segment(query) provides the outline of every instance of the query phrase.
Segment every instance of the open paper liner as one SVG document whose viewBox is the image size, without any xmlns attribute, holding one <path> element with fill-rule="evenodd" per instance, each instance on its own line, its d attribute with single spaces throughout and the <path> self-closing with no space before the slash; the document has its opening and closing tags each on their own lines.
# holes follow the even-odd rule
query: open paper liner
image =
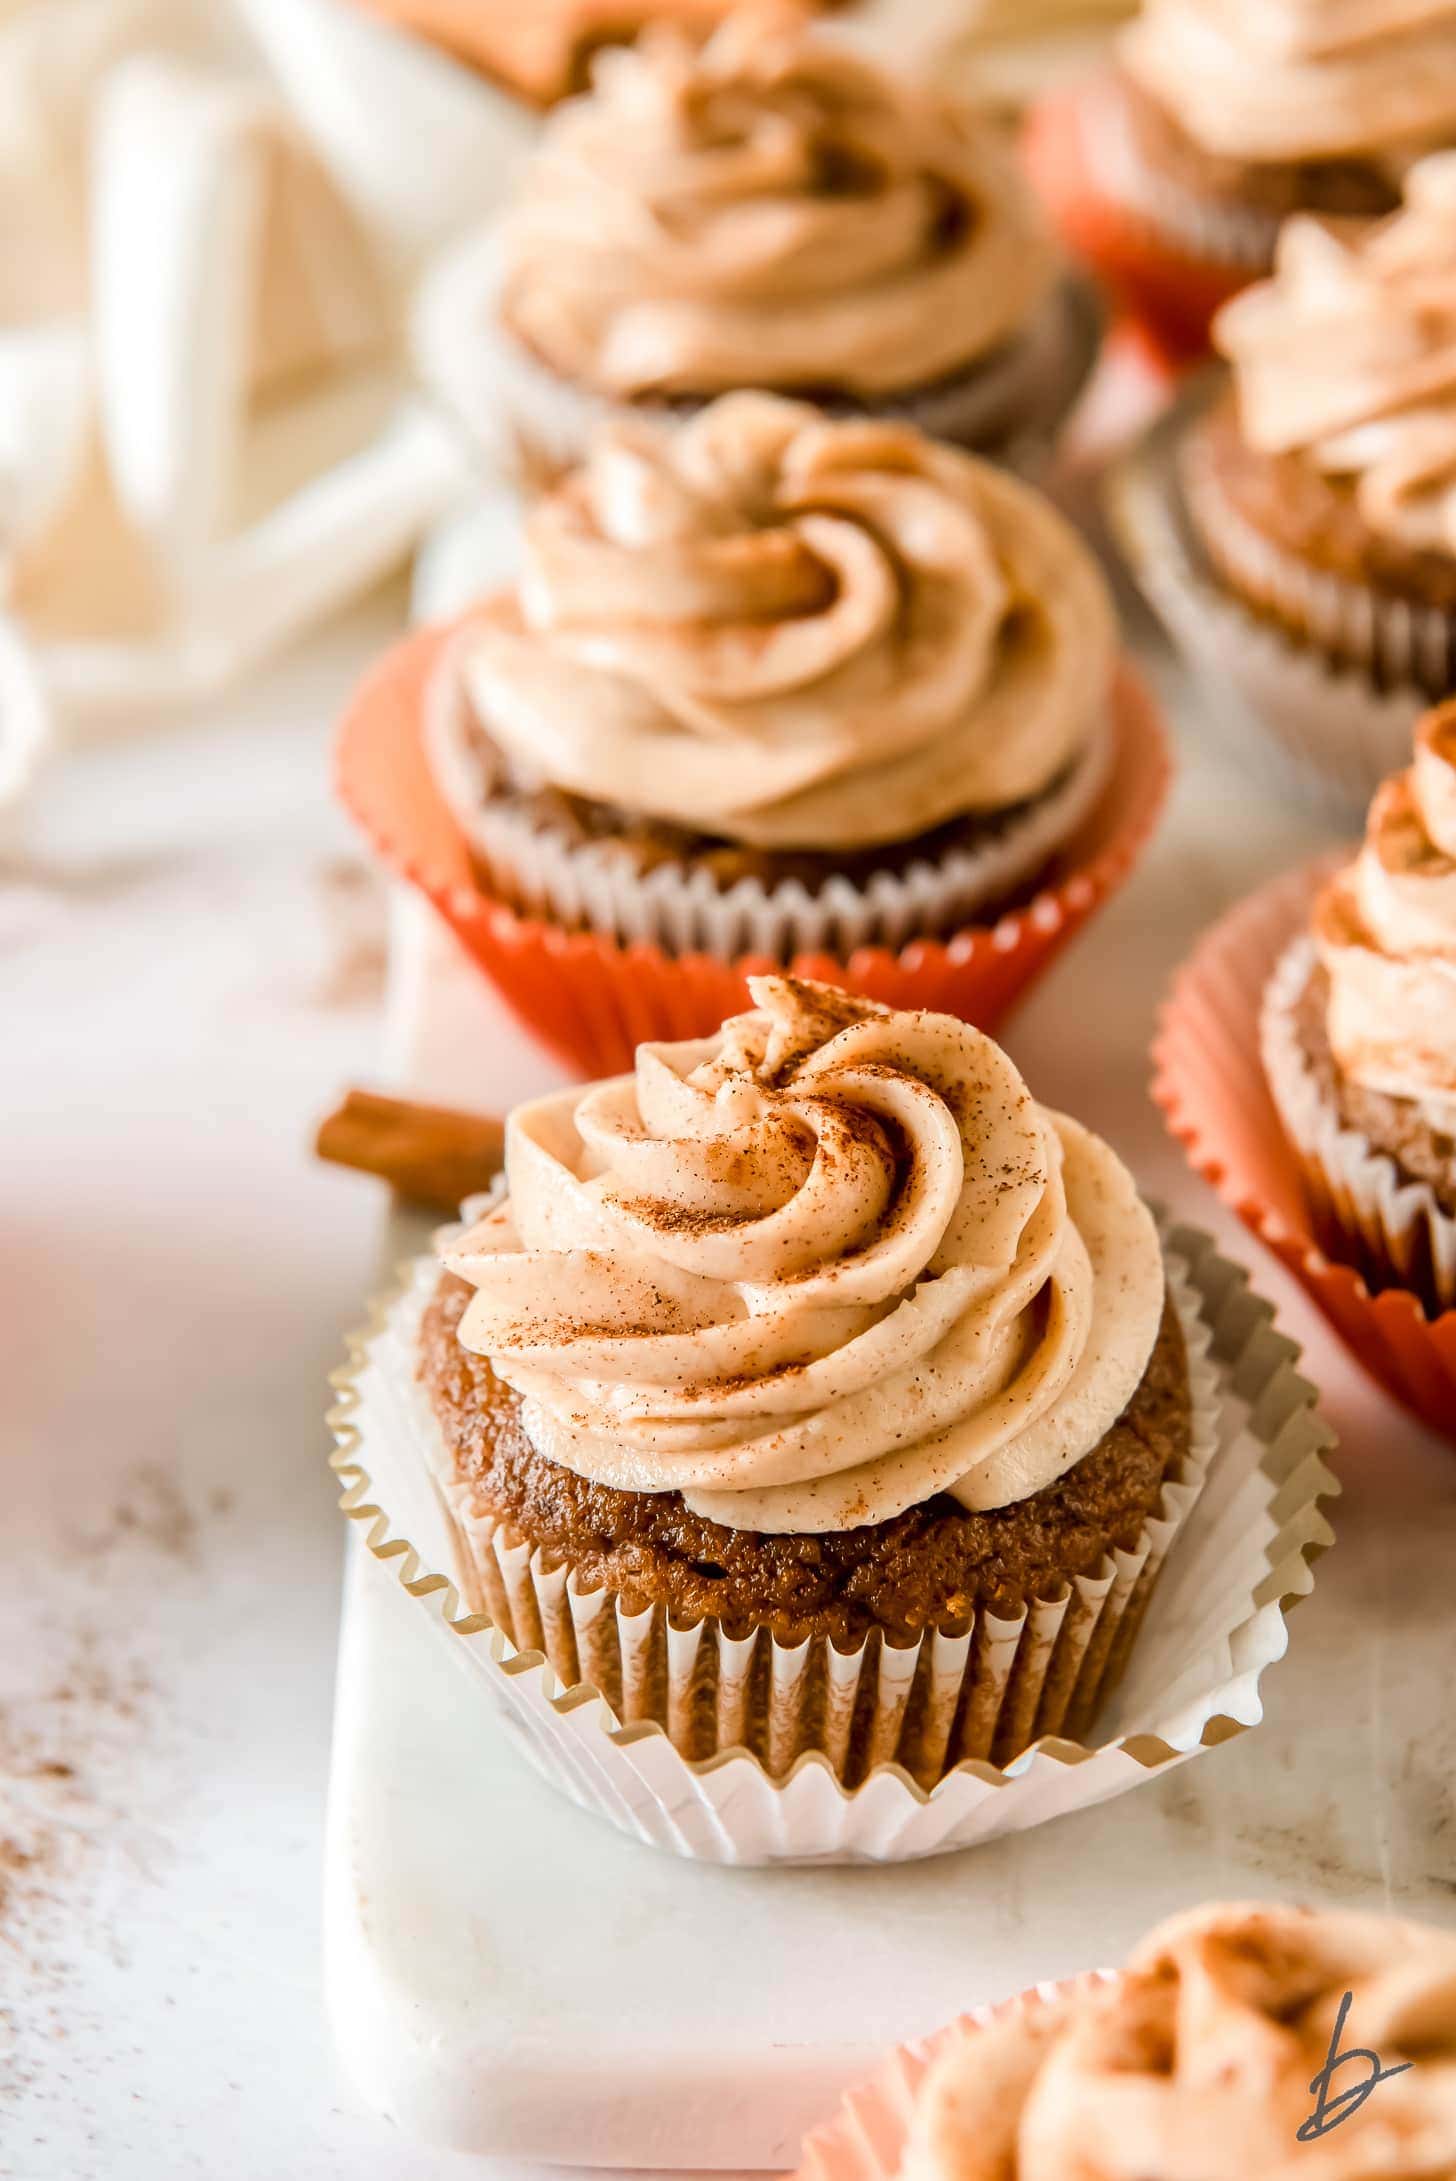
<svg viewBox="0 0 1456 2181">
<path fill-rule="evenodd" d="M 1265 990 L 1260 1019 L 1260 1049 L 1273 1100 L 1293 1149 L 1303 1165 L 1306 1190 L 1317 1228 L 1335 1254 L 1357 1266 L 1373 1287 L 1398 1285 L 1414 1291 L 1432 1316 L 1456 1306 L 1456 1218 L 1442 1208 L 1430 1184 L 1402 1175 L 1391 1155 L 1377 1151 L 1368 1136 L 1345 1123 L 1320 1084 L 1300 1036 L 1294 1012 L 1318 963 L 1313 941 L 1301 935 L 1281 955 Z"/>
<path fill-rule="evenodd" d="M 946 2051 L 995 2023 L 1051 2008 L 1061 2009 L 1095 1993 L 1115 1980 L 1114 1972 L 1092 1971 L 1069 1979 L 1039 1984 L 1009 1999 L 972 2010 L 937 2032 L 894 2048 L 871 2077 L 848 2092 L 832 2117 L 805 2136 L 794 2181 L 897 2181 L 908 2145 L 919 2094 L 928 2072 Z"/>
<path fill-rule="evenodd" d="M 722 959 L 747 954 L 785 961 L 804 953 L 847 955 L 864 946 L 901 947 L 913 939 L 953 931 L 989 904 L 1014 899 L 1051 866 L 1059 849 L 1085 824 L 1108 785 L 1114 738 L 1109 724 L 1093 738 L 1058 782 L 975 844 L 874 874 L 861 885 L 837 873 L 812 890 L 798 878 L 776 881 L 747 876 L 725 887 L 708 865 L 663 860 L 645 872 L 627 844 L 609 839 L 578 840 L 508 798 L 491 795 L 468 738 L 472 709 L 462 665 L 472 639 L 468 623 L 444 654 L 427 691 L 426 747 L 436 779 L 470 842 L 474 864 L 491 890 L 516 909 L 569 928 L 584 927 L 627 946 L 647 941 L 673 956 L 700 952 Z"/>
<path fill-rule="evenodd" d="M 1283 1604 L 1311 1587 L 1309 1563 L 1331 1540 L 1318 1501 L 1337 1489 L 1321 1457 L 1331 1441 L 1268 1309 L 1203 1234 L 1180 1227 L 1165 1235 L 1175 1292 L 1200 1328 L 1190 1346 L 1195 1455 L 1138 1547 L 1047 1608 L 898 1651 L 873 1638 L 862 1655 L 786 1647 L 756 1635 L 735 1646 L 714 1627 L 670 1629 L 660 1612 L 631 1617 L 602 1592 L 576 1596 L 567 1571 L 549 1572 L 508 1536 L 472 1536 L 468 1545 L 439 1485 L 439 1428 L 416 1374 L 415 1333 L 436 1266 L 416 1266 L 354 1344 L 333 1417 L 345 1512 L 368 1524 L 367 1543 L 416 1597 L 435 1601 L 435 1620 L 479 1693 L 499 1707 L 536 1765 L 579 1803 L 654 1846 L 716 1862 L 905 1860 L 961 1847 L 1100 1801 L 1260 1718 L 1259 1675 L 1286 1647 Z M 1081 1716 L 1100 1701 L 1099 1742 L 1087 1740 Z M 1025 1743 L 1007 1765 L 997 1749 Z"/>
<path fill-rule="evenodd" d="M 1400 598 L 1317 568 L 1275 543 L 1248 521 L 1228 497 L 1203 441 L 1193 436 L 1187 444 L 1179 478 L 1190 521 L 1217 577 L 1236 594 L 1264 608 L 1329 659 L 1362 670 L 1375 687 L 1412 689 L 1422 702 L 1436 702 L 1451 692 L 1456 651 L 1456 615 L 1447 609 Z"/>
<path fill-rule="evenodd" d="M 1150 176 L 1136 150 L 1113 79 L 1102 74 L 1076 86 L 1050 93 L 1033 106 L 1022 134 L 1025 157 L 1035 183 L 1068 247 L 1096 271 L 1115 295 L 1152 332 L 1173 365 L 1206 355 L 1210 324 L 1219 307 L 1272 264 L 1275 225 L 1259 214 L 1195 198 L 1162 176 Z"/>
<path fill-rule="evenodd" d="M 358 691 L 342 724 L 337 761 L 338 793 L 386 864 L 427 896 L 525 1024 L 567 1064 L 592 1077 L 628 1071 L 638 1042 L 708 1035 L 747 1004 L 747 976 L 777 966 L 901 1008 L 942 1010 L 990 1029 L 1003 1016 L 1087 919 L 1125 881 L 1162 808 L 1171 771 L 1166 737 L 1155 704 L 1129 664 L 1120 667 L 1112 701 L 1118 743 L 1108 788 L 1033 899 L 989 924 L 969 923 L 942 939 L 916 939 L 898 949 L 869 944 L 843 954 L 805 949 L 784 966 L 762 955 L 671 954 L 651 942 L 628 944 L 515 912 L 481 885 L 467 839 L 434 778 L 425 746 L 426 694 L 451 629 L 424 630 L 390 652 Z"/>
<path fill-rule="evenodd" d="M 1381 690 L 1356 666 L 1344 665 L 1255 612 L 1222 583 L 1187 520 L 1179 477 L 1179 449 L 1221 383 L 1216 377 L 1190 387 L 1109 475 L 1108 510 L 1118 544 L 1144 593 L 1190 664 L 1217 697 L 1219 728 L 1275 788 L 1314 802 L 1341 818 L 1362 821 L 1371 798 L 1384 777 L 1408 764 L 1414 726 L 1429 699 L 1412 684 Z"/>
<path fill-rule="evenodd" d="M 1161 1014 L 1154 1049 L 1153 1094 L 1196 1169 L 1299 1279 L 1359 1361 L 1386 1387 L 1436 1429 L 1456 1437 L 1456 1310 L 1428 1317 L 1415 1293 L 1395 1287 L 1374 1294 L 1358 1270 L 1326 1253 L 1304 1185 L 1305 1172 L 1276 1111 L 1260 1055 L 1259 1025 L 1266 987 L 1290 944 L 1306 930 L 1313 896 L 1330 872 L 1328 858 L 1280 877 L 1241 903 L 1207 934 L 1178 976 Z"/>
<path fill-rule="evenodd" d="M 494 467 L 508 478 L 539 478 L 581 460 L 594 427 L 617 416 L 682 416 L 701 404 L 688 398 L 627 404 L 567 380 L 536 358 L 503 324 L 500 311 L 502 273 L 496 229 L 486 224 L 443 256 L 423 280 L 412 316 L 412 346 L 420 376 L 470 433 Z M 1101 346 L 1105 315 L 1096 292 L 1081 275 L 1066 275 L 1019 335 L 934 386 L 861 404 L 848 397 L 821 400 L 830 413 L 866 414 L 909 422 L 937 438 L 971 449 L 1032 460 L 1053 441 L 1090 377 Z"/>
</svg>

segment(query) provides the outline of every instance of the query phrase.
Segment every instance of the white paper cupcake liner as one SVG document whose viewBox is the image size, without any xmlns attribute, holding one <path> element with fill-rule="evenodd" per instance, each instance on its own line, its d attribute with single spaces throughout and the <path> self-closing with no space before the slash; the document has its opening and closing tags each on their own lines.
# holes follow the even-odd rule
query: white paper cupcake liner
<svg viewBox="0 0 1456 2181">
<path fill-rule="evenodd" d="M 1180 451 L 1187 431 L 1203 413 L 1221 382 L 1217 378 L 1191 386 L 1109 476 L 1108 512 L 1119 547 L 1144 593 L 1218 706 L 1218 729 L 1274 786 L 1313 802 L 1343 820 L 1362 819 L 1375 790 L 1386 776 L 1408 763 L 1413 728 L 1429 699 L 1414 685 L 1379 690 L 1361 669 L 1337 663 L 1254 612 L 1222 584 L 1187 521 L 1178 473 Z"/>
<path fill-rule="evenodd" d="M 1265 211 L 1200 196 L 1149 166 L 1137 141 L 1124 94 L 1113 74 L 1087 87 L 1077 109 L 1089 168 L 1106 197 L 1158 241 L 1194 258 L 1255 277 L 1273 266 L 1279 219 Z"/>
<path fill-rule="evenodd" d="M 1225 494 L 1206 444 L 1191 438 L 1180 461 L 1180 487 L 1193 528 L 1217 574 L 1237 592 L 1262 601 L 1336 659 L 1366 672 L 1378 688 L 1409 686 L 1433 703 L 1451 692 L 1456 644 L 1456 615 L 1444 609 L 1377 593 L 1370 587 L 1318 569 L 1275 544 L 1246 519 Z"/>
<path fill-rule="evenodd" d="M 577 1801 L 650 1844 L 715 1862 L 902 1860 L 948 1851 L 1097 1802 L 1260 1717 L 1259 1675 L 1286 1647 L 1282 1603 L 1310 1588 L 1308 1560 L 1331 1541 L 1318 1501 L 1337 1489 L 1320 1456 L 1331 1441 L 1267 1309 L 1202 1234 L 1179 1227 L 1165 1236 L 1173 1286 L 1189 1334 L 1195 1453 L 1138 1548 L 1015 1623 L 984 1617 L 966 1637 L 931 1636 L 902 1653 L 876 1641 L 842 1659 L 750 1638 L 752 1656 L 711 1629 L 668 1630 L 660 1613 L 631 1617 L 601 1593 L 578 1596 L 564 1570 L 552 1574 L 508 1536 L 472 1536 L 469 1548 L 438 1484 L 440 1432 L 415 1371 L 415 1336 L 437 1267 L 421 1263 L 355 1346 L 334 1417 L 346 1512 L 368 1524 L 367 1542 L 416 1596 L 438 1598 L 438 1621 L 481 1693 L 495 1699 L 538 1767 Z M 868 1776 L 847 1791 L 829 1752 L 846 1746 L 851 1704 L 864 1704 L 856 1744 L 869 1750 Z M 1115 1681 L 1094 1746 L 1071 1733 Z M 903 1759 L 931 1777 L 939 1745 L 957 1761 L 928 1791 Z M 765 1678 L 771 1701 L 747 1706 L 742 1680 L 750 1670 Z M 1006 1767 L 986 1752 L 1031 1740 Z M 692 1717 L 691 1756 L 674 1745 Z M 1168 1568 L 1161 1566 L 1180 1527 L 1187 1530 Z M 591 1666 L 606 1688 L 571 1677 Z M 819 1747 L 803 1747 L 806 1710 Z M 461 1588 L 439 1571 L 449 1566 L 467 1575 Z"/>
<path fill-rule="evenodd" d="M 1261 1055 L 1275 1106 L 1300 1163 L 1316 1220 L 1379 1288 L 1396 1281 L 1434 1299 L 1442 1310 L 1456 1306 L 1456 1217 L 1443 1210 L 1429 1184 L 1403 1175 L 1390 1155 L 1375 1149 L 1366 1134 L 1347 1125 L 1328 1098 L 1306 1054 L 1295 1020 L 1297 1006 L 1318 963 L 1313 940 L 1302 935 L 1286 949 L 1268 983 L 1260 1016 Z"/>
<path fill-rule="evenodd" d="M 896 2181 L 909 2143 L 921 2087 L 931 2068 L 946 2050 L 986 2027 L 1088 1997 L 1116 1981 L 1117 1972 L 1098 1970 L 1061 1980 L 1044 1982 L 1001 2002 L 983 2004 L 928 2036 L 895 2047 L 871 2077 L 848 2092 L 835 2114 L 805 2137 L 794 2181 Z"/>
<path fill-rule="evenodd" d="M 588 928 L 624 944 L 653 943 L 673 955 L 701 952 L 726 961 L 748 953 L 786 962 L 801 954 L 823 952 L 846 958 L 861 946 L 900 948 L 916 937 L 945 937 L 984 910 L 1026 891 L 1095 809 L 1111 775 L 1116 739 L 1109 717 L 1059 782 L 979 842 L 897 869 L 877 872 L 861 885 L 838 873 L 813 890 L 796 877 L 776 882 L 744 876 L 725 888 L 708 869 L 669 862 L 643 872 L 628 847 L 614 841 L 573 842 L 505 799 L 492 798 L 468 734 L 471 710 L 462 664 L 473 639 L 468 624 L 441 659 L 428 691 L 427 746 L 437 780 L 495 893 L 518 909 L 573 929 Z"/>
<path fill-rule="evenodd" d="M 688 403 L 625 405 L 571 383 L 541 363 L 503 326 L 499 310 L 502 273 L 496 229 L 488 224 L 442 255 L 420 283 L 412 316 L 411 341 L 419 375 L 475 441 L 494 470 L 511 481 L 535 482 L 579 460 L 596 425 L 619 414 L 671 417 L 697 405 Z M 875 416 L 904 419 L 937 437 L 1036 465 L 1088 381 L 1100 348 L 1105 314 L 1095 289 L 1080 274 L 1066 274 L 1020 335 L 965 371 L 934 386 L 867 405 Z M 854 403 L 828 405 L 854 412 Z"/>
</svg>

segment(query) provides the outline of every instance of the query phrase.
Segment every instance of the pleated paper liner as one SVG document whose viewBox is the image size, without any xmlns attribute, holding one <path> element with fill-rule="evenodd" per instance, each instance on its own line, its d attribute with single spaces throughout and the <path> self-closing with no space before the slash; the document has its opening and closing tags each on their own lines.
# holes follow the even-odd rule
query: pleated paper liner
<svg viewBox="0 0 1456 2181">
<path fill-rule="evenodd" d="M 1207 355 L 1210 324 L 1220 305 L 1269 266 L 1273 233 L 1263 220 L 1189 199 L 1163 178 L 1147 177 L 1129 140 L 1110 81 L 1101 75 L 1046 95 L 1030 111 L 1023 132 L 1023 154 L 1033 180 L 1067 247 L 1090 267 L 1155 340 L 1172 372 Z"/>
<path fill-rule="evenodd" d="M 1073 1978 L 1043 1983 L 1004 2001 L 976 2008 L 935 2033 L 894 2048 L 870 2078 L 847 2093 L 836 2113 L 805 2137 L 794 2181 L 897 2181 L 909 2141 L 917 2099 L 929 2070 L 945 2051 L 996 2022 L 1071 2004 L 1115 1980 L 1113 1972 L 1093 1971 Z"/>
<path fill-rule="evenodd" d="M 1110 472 L 1106 488 L 1108 515 L 1119 547 L 1146 597 L 1195 672 L 1218 699 L 1219 731 L 1271 786 L 1353 824 L 1362 822 L 1372 794 L 1386 776 L 1408 764 L 1414 724 L 1430 699 L 1412 684 L 1381 688 L 1357 666 L 1341 665 L 1251 609 L 1220 581 L 1187 519 L 1178 473 L 1178 448 L 1223 383 L 1217 372 L 1188 385 L 1172 407 Z"/>
<path fill-rule="evenodd" d="M 425 631 L 392 650 L 359 689 L 343 721 L 337 753 L 338 792 L 383 861 L 427 896 L 522 1021 L 567 1064 L 589 1077 L 626 1072 L 639 1042 L 708 1035 L 747 1004 L 747 976 L 777 966 L 763 956 L 672 955 L 651 944 L 622 945 L 609 938 L 518 914 L 482 889 L 467 841 L 435 783 L 424 748 L 427 685 L 453 630 L 445 627 Z M 1113 696 L 1117 743 L 1111 779 L 1093 814 L 1057 859 L 1056 875 L 1029 902 L 989 923 L 969 923 L 945 940 L 915 939 L 900 949 L 861 946 L 842 959 L 823 951 L 801 953 L 788 965 L 794 974 L 835 984 L 893 1006 L 948 1011 L 989 1029 L 1001 1019 L 1093 913 L 1126 880 L 1162 809 L 1171 772 L 1167 738 L 1155 703 L 1130 665 L 1121 666 Z"/>
<path fill-rule="evenodd" d="M 691 398 L 627 403 L 567 380 L 533 356 L 500 320 L 501 260 L 496 230 L 487 222 L 441 256 L 423 280 L 412 312 L 411 343 L 419 376 L 479 447 L 492 468 L 508 480 L 549 474 L 581 460 L 594 429 L 618 416 L 683 417 L 704 404 Z M 862 403 L 832 394 L 820 402 L 831 415 L 864 415 L 910 423 L 934 437 L 1034 471 L 1044 459 L 1096 368 L 1106 315 L 1099 292 L 1082 273 L 1068 271 L 1023 328 L 988 354 L 932 385 Z"/>
<path fill-rule="evenodd" d="M 1330 871 L 1328 858 L 1278 878 L 1237 906 L 1206 935 L 1178 976 L 1161 1014 L 1153 1051 L 1153 1094 L 1194 1167 L 1300 1280 L 1351 1352 L 1377 1380 L 1437 1431 L 1456 1438 L 1456 1309 L 1430 1318 L 1412 1293 L 1399 1288 L 1374 1293 L 1354 1266 L 1332 1260 L 1318 1235 L 1300 1162 L 1276 1113 L 1260 1057 L 1259 1024 L 1265 989 L 1284 952 L 1306 927 L 1312 897 Z"/>
<path fill-rule="evenodd" d="M 671 1630 L 660 1612 L 634 1618 L 603 1593 L 576 1595 L 569 1579 L 508 1539 L 463 1536 L 440 1485 L 439 1429 L 415 1372 L 415 1331 L 435 1267 L 416 1265 L 353 1347 L 333 1416 L 344 1505 L 413 1595 L 433 1602 L 432 1616 L 481 1700 L 499 1710 L 536 1766 L 576 1801 L 647 1843 L 700 1859 L 736 1863 L 913 1859 L 972 1844 L 1102 1800 L 1258 1721 L 1260 1674 L 1286 1649 L 1285 1604 L 1311 1587 L 1310 1561 L 1331 1541 L 1319 1500 L 1337 1490 L 1322 1458 L 1331 1440 L 1269 1312 L 1204 1235 L 1182 1227 L 1165 1235 L 1174 1288 L 1207 1333 L 1191 1344 L 1197 1456 L 1137 1548 L 1018 1623 L 993 1621 L 898 1652 L 877 1642 L 839 1661 L 760 1636 L 747 1650 L 722 1640 L 717 1625 Z"/>
</svg>

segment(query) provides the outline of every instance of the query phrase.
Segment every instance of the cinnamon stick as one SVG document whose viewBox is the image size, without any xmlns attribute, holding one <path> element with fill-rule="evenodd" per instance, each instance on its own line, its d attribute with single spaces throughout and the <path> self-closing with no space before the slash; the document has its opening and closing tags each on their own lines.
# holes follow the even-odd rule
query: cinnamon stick
<svg viewBox="0 0 1456 2181">
<path fill-rule="evenodd" d="M 348 1090 L 341 1104 L 321 1122 L 315 1138 L 315 1153 L 320 1159 L 381 1178 L 408 1200 L 453 1213 L 465 1198 L 488 1187 L 500 1171 L 504 1155 L 504 1129 L 501 1120 L 357 1089 Z"/>
</svg>

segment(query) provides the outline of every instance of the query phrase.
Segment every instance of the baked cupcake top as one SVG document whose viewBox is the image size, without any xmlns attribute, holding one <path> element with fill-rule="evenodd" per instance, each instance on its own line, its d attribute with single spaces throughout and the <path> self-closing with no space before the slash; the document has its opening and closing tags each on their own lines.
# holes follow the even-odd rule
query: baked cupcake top
<svg viewBox="0 0 1456 2181">
<path fill-rule="evenodd" d="M 1289 162 L 1377 152 L 1412 153 L 1456 138 L 1456 7 L 1451 0 L 1146 0 L 1141 15 L 1122 37 L 1123 62 L 1140 84 L 1170 112 L 1193 140 L 1214 155 L 1250 162 Z"/>
<path fill-rule="evenodd" d="M 1316 904 L 1313 935 L 1329 981 L 1327 1032 L 1334 1057 L 1345 1077 L 1367 1089 L 1421 1101 L 1449 1126 L 1456 1115 L 1456 703 L 1428 713 L 1417 727 L 1413 766 L 1381 786 L 1370 808 L 1364 841 L 1355 862 L 1326 888 Z"/>
<path fill-rule="evenodd" d="M 475 1288 L 458 1337 L 520 1395 L 525 1430 L 541 1455 L 593 1482 L 633 1492 L 679 1492 L 692 1512 L 740 1531 L 818 1533 L 882 1521 L 946 1491 L 972 1511 L 1002 1506 L 1036 1493 L 1098 1445 L 1138 1388 L 1163 1318 L 1165 1280 L 1156 1226 L 1116 1154 L 1077 1123 L 1036 1106 L 1009 1059 L 984 1035 L 951 1016 L 894 1012 L 820 985 L 769 976 L 750 981 L 755 1006 L 707 1041 L 639 1047 L 636 1075 L 554 1094 L 516 1110 L 507 1127 L 505 1200 L 441 1251 L 447 1267 Z"/>
<path fill-rule="evenodd" d="M 536 505 L 526 525 L 521 583 L 483 608 L 462 656 L 471 705 L 518 787 L 549 786 L 723 838 L 767 848 L 851 849 L 910 839 L 955 816 L 1007 808 L 1046 789 L 1102 726 L 1114 663 L 1115 621 L 1105 584 L 1089 553 L 1048 502 L 1009 476 L 899 425 L 828 420 L 810 407 L 765 395 L 730 395 L 676 429 L 633 419 L 600 427 L 588 459 Z"/>
<path fill-rule="evenodd" d="M 1282 229 L 1274 274 L 1228 302 L 1214 322 L 1213 341 L 1232 362 L 1243 436 L 1254 449 L 1274 456 L 1298 451 L 1326 473 L 1352 481 L 1359 512 L 1370 529 L 1411 549 L 1456 553 L 1456 152 L 1420 161 L 1407 176 L 1404 209 L 1379 223 L 1337 222 L 1296 215 Z"/>
<path fill-rule="evenodd" d="M 1013 2012 L 953 2040 L 929 2071 L 918 2098 L 899 2181 L 1211 2181 L 1218 2175 L 1256 2181 L 1436 2181 L 1456 2171 L 1456 1937 L 1414 1924 L 1348 1912 L 1316 1912 L 1271 1904 L 1215 1905 L 1172 1918 L 1142 1941 L 1121 1976 L 1051 2004 Z M 1372 2049 L 1386 2069 L 1408 2064 L 1323 2135 L 1299 2139 L 1315 2108 L 1312 2084 L 1327 2062 L 1342 2000 L 1351 1995 L 1340 2050 Z M 1365 2079 L 1358 2062 L 1335 2075 L 1332 2101 Z"/>
<path fill-rule="evenodd" d="M 1022 326 L 1055 280 L 1056 256 L 1030 194 L 998 137 L 929 90 L 901 81 L 781 11 L 733 17 L 704 41 L 667 25 L 597 59 L 591 95 L 560 110 L 501 228 L 503 322 L 532 351 L 566 379 L 614 398 L 711 394 L 742 385 L 876 397 L 928 386 L 981 357 Z"/>
</svg>

